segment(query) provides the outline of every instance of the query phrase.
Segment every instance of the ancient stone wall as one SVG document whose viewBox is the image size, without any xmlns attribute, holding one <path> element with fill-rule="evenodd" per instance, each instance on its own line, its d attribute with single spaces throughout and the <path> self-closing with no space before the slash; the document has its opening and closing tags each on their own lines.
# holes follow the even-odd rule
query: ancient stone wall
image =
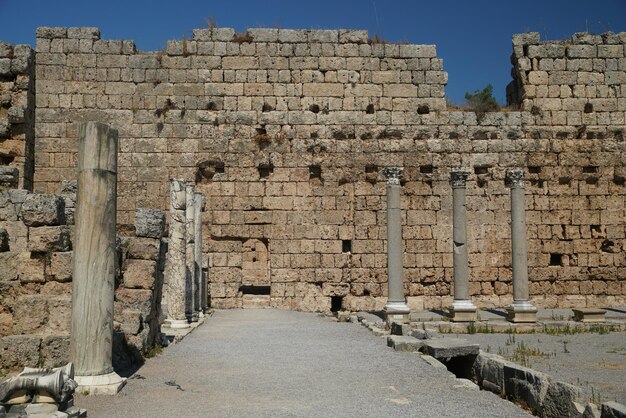
<svg viewBox="0 0 626 418">
<path fill-rule="evenodd" d="M 13 46 L 0 41 L 0 190 L 14 188 L 32 189 L 34 158 L 34 51 L 30 45 L 19 45 Z"/>
<path fill-rule="evenodd" d="M 120 131 L 118 224 L 131 225 L 136 207 L 167 208 L 168 178 L 192 180 L 208 198 L 204 222 L 205 250 L 209 255 L 210 296 L 214 307 L 240 307 L 248 294 L 270 293 L 267 304 L 283 308 L 326 311 L 337 305 L 352 309 L 381 309 L 386 295 L 385 189 L 380 167 L 404 166 L 402 191 L 405 286 L 411 308 L 447 306 L 451 302 L 452 246 L 450 169 L 463 168 L 471 170 L 468 186 L 470 293 L 478 306 L 503 306 L 511 302 L 509 195 L 504 183 L 505 168 L 519 167 L 527 171 L 527 212 L 530 289 L 534 303 L 543 307 L 624 304 L 626 292 L 624 209 L 626 84 L 625 34 L 575 35 L 572 41 L 541 43 L 537 34 L 514 35 L 514 79 L 508 98 L 519 110 L 483 114 L 446 110 L 444 91 L 447 76 L 433 46 L 385 44 L 370 41 L 365 31 L 254 29 L 238 35 L 231 29 L 195 30 L 191 40 L 169 42 L 165 52 L 137 53 L 133 42 L 102 40 L 96 28 L 38 28 L 36 52 L 36 152 L 35 191 L 57 193 L 60 181 L 75 178 L 76 126 L 80 120 L 99 119 Z"/>
<path fill-rule="evenodd" d="M 68 362 L 71 313 L 72 271 L 72 250 L 75 191 L 75 184 L 64 183 L 60 195 L 37 194 L 18 189 L 0 191 L 0 369 L 13 369 L 25 366 L 57 366 Z M 160 342 L 160 305 L 164 256 L 161 239 L 164 225 L 162 215 L 150 210 L 139 210 L 136 236 L 120 238 L 118 279 L 116 285 L 115 320 L 115 359 L 121 366 L 138 361 L 155 343 Z M 146 227 L 146 218 L 151 224 Z"/>
</svg>

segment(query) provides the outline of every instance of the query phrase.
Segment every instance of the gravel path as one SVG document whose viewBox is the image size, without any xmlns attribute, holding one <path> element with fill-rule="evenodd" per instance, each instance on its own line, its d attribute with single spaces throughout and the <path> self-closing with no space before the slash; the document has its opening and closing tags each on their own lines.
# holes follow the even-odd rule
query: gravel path
<svg viewBox="0 0 626 418">
<path fill-rule="evenodd" d="M 77 397 L 76 404 L 87 409 L 89 417 L 292 417 L 296 416 L 335 417 L 507 417 L 528 416 L 524 411 L 490 393 L 457 387 L 458 383 L 452 375 L 443 370 L 433 368 L 414 353 L 400 353 L 387 348 L 384 338 L 376 337 L 363 327 L 355 324 L 334 322 L 317 314 L 269 310 L 236 310 L 218 311 L 181 342 L 165 350 L 163 354 L 148 361 L 138 372 L 141 378 L 131 379 L 121 393 L 114 397 Z"/>
<path fill-rule="evenodd" d="M 527 361 L 530 368 L 547 373 L 557 379 L 580 387 L 589 399 L 593 396 L 596 400 L 607 401 L 616 401 L 626 405 L 626 332 L 612 332 L 608 334 L 588 333 L 580 333 L 567 335 L 525 334 L 461 334 L 457 336 L 480 344 L 481 349 L 511 359 L 515 354 L 517 363 Z M 525 360 L 521 353 L 527 353 Z"/>
</svg>

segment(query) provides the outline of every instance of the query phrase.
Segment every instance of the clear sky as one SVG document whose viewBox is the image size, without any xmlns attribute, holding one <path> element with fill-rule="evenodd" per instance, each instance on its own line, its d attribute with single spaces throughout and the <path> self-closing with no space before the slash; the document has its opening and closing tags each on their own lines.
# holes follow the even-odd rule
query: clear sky
<svg viewBox="0 0 626 418">
<path fill-rule="evenodd" d="M 494 87 L 494 94 L 500 102 L 505 102 L 505 87 L 510 81 L 511 34 L 531 31 L 540 32 L 543 40 L 566 39 L 575 32 L 586 31 L 598 34 L 608 31 L 626 31 L 626 0 L 427 0 L 207 0 L 203 1 L 183 0 L 164 1 L 126 0 L 0 0 L 0 40 L 11 43 L 34 43 L 36 26 L 98 26 L 103 39 L 133 39 L 142 51 L 162 50 L 167 40 L 191 36 L 192 29 L 206 27 L 209 18 L 213 18 L 219 27 L 232 27 L 239 31 L 252 27 L 341 29 L 368 29 L 371 37 L 377 34 L 387 41 L 437 45 L 438 56 L 444 59 L 444 69 L 450 74 L 446 94 L 453 103 L 461 104 L 465 92 L 482 88 L 490 82 Z"/>
</svg>

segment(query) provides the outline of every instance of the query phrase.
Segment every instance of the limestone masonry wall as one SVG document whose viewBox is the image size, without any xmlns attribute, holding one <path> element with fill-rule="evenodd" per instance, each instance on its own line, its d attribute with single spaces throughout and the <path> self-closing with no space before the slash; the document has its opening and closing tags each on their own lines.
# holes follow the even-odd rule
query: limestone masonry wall
<svg viewBox="0 0 626 418">
<path fill-rule="evenodd" d="M 18 187 L 26 189 L 32 189 L 34 154 L 34 51 L 30 45 L 19 45 L 13 46 L 0 41 L 0 190 Z"/>
<path fill-rule="evenodd" d="M 211 303 L 215 308 L 267 305 L 301 310 L 382 309 L 386 295 L 385 186 L 380 167 L 404 166 L 402 193 L 405 283 L 410 308 L 446 307 L 451 301 L 452 266 L 450 169 L 469 169 L 467 212 L 471 293 L 476 305 L 501 307 L 511 302 L 509 194 L 504 184 L 505 168 L 520 167 L 527 172 L 526 199 L 531 298 L 538 307 L 613 306 L 626 303 L 625 204 L 626 33 L 601 35 L 577 34 L 567 42 L 542 42 L 535 33 L 513 36 L 513 80 L 507 98 L 520 109 L 483 114 L 447 109 L 444 94 L 447 77 L 434 46 L 372 43 L 366 31 L 253 29 L 241 34 L 224 28 L 194 30 L 193 39 L 169 42 L 165 52 L 138 53 L 133 42 L 102 40 L 97 28 L 38 28 L 35 59 L 35 192 L 58 194 L 62 181 L 75 179 L 77 124 L 84 120 L 100 120 L 120 131 L 118 221 L 121 231 L 131 236 L 135 210 L 142 207 L 168 208 L 168 178 L 182 178 L 196 183 L 196 189 L 208 197 L 203 222 L 204 252 L 208 254 Z"/>
<path fill-rule="evenodd" d="M 15 369 L 25 366 L 33 367 L 38 366 L 55 367 L 68 362 L 72 296 L 72 249 L 76 184 L 64 183 L 60 195 L 38 194 L 19 189 L 0 191 L 0 369 Z M 163 232 L 163 213 L 156 212 L 157 223 L 150 229 L 137 227 L 136 236 L 121 238 L 118 253 L 118 268 L 116 285 L 114 355 L 116 365 L 123 366 L 139 361 L 143 355 L 160 340 L 160 303 L 163 275 L 164 255 L 160 238 Z M 155 210 L 140 210 L 139 219 L 155 219 Z"/>
</svg>

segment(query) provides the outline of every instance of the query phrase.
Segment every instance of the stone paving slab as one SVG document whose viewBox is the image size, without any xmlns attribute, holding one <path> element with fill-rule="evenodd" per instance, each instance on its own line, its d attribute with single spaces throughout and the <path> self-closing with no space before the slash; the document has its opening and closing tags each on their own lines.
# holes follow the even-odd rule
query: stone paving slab
<svg viewBox="0 0 626 418">
<path fill-rule="evenodd" d="M 315 314 L 268 309 L 250 310 L 217 311 L 182 341 L 164 350 L 163 354 L 148 361 L 128 382 L 127 386 L 117 397 L 77 397 L 77 405 L 87 409 L 90 417 L 130 416 L 137 417 L 285 417 L 289 416 L 342 417 L 503 417 L 528 416 L 526 412 L 491 393 L 460 387 L 457 379 L 446 370 L 434 368 L 415 353 L 397 352 L 386 347 L 386 337 L 376 337 L 364 327 L 349 323 L 339 323 Z"/>
</svg>

